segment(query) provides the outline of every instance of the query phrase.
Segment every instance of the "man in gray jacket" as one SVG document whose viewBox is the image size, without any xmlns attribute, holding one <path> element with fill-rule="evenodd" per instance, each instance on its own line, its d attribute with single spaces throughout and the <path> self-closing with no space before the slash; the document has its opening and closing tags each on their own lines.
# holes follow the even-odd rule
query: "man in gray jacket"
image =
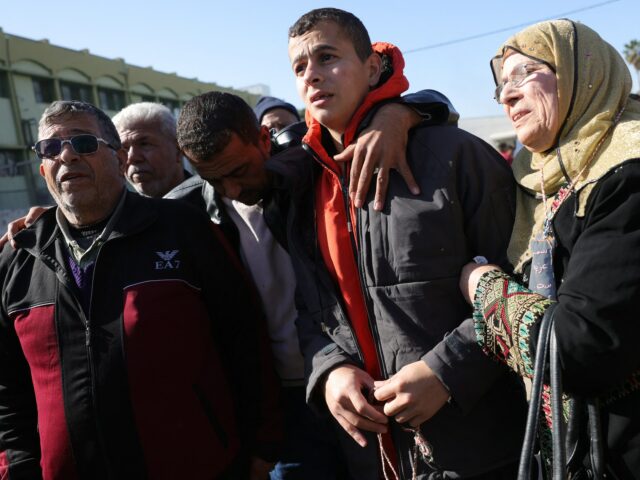
<svg viewBox="0 0 640 480">
<path fill-rule="evenodd" d="M 508 166 L 489 145 L 452 125 L 415 129 L 410 138 L 406 156 L 422 193 L 413 196 L 398 176 L 391 172 L 388 194 L 380 209 L 371 195 L 360 209 L 348 195 L 348 169 L 334 161 L 334 156 L 349 146 L 366 123 L 373 108 L 402 93 L 409 86 L 402 72 L 403 56 L 393 45 L 379 43 L 372 47 L 364 25 L 349 12 L 328 8 L 308 12 L 289 30 L 289 54 L 299 93 L 306 105 L 309 129 L 302 146 L 315 158 L 308 188 L 298 181 L 289 213 L 289 246 L 299 290 L 299 335 L 305 361 L 308 401 L 320 411 L 328 411 L 345 431 L 344 447 L 356 478 L 415 478 L 514 479 L 526 410 L 523 387 L 504 367 L 486 358 L 476 343 L 470 312 L 457 286 L 461 267 L 476 256 L 483 255 L 494 263 L 504 264 L 513 217 L 514 187 Z"/>
</svg>

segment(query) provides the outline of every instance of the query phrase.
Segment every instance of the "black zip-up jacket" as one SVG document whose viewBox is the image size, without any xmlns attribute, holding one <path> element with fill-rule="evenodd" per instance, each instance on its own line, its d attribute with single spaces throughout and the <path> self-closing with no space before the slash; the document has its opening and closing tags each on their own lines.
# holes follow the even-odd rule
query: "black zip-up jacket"
<svg viewBox="0 0 640 480">
<path fill-rule="evenodd" d="M 249 292 L 240 265 L 221 233 L 202 213 L 178 202 L 148 199 L 128 192 L 121 214 L 98 255 L 95 265 L 89 315 L 83 314 L 73 277 L 69 274 L 66 243 L 55 219 L 55 209 L 48 210 L 33 226 L 16 236 L 20 248 L 14 251 L 7 245 L 0 255 L 1 302 L 0 307 L 0 473 L 8 473 L 9 479 L 136 479 L 215 479 L 244 451 L 254 453 L 268 447 L 270 438 L 259 431 L 263 422 L 258 404 L 270 386 L 259 377 L 258 323 L 262 317 Z"/>
</svg>

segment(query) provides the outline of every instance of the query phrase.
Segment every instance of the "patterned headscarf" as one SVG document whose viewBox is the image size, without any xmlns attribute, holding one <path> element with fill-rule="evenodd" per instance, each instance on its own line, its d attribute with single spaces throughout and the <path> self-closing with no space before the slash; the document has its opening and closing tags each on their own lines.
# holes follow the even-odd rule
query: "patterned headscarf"
<svg viewBox="0 0 640 480">
<path fill-rule="evenodd" d="M 519 185 L 516 218 L 508 254 L 517 271 L 521 271 L 523 264 L 530 258 L 529 241 L 534 235 L 542 230 L 545 213 L 541 195 L 542 190 L 540 168 L 544 169 L 544 193 L 551 198 L 568 181 L 573 182 L 579 195 L 578 215 L 583 215 L 587 200 L 596 181 L 613 168 L 628 159 L 640 158 L 640 102 L 637 97 L 629 97 L 632 84 L 629 70 L 620 54 L 594 31 L 584 25 L 563 19 L 534 24 L 507 40 L 492 60 L 491 65 L 496 82 L 500 80 L 503 59 L 514 51 L 548 64 L 556 72 L 560 129 L 552 149 L 540 153 L 532 153 L 524 148 L 513 162 L 514 177 Z"/>
</svg>

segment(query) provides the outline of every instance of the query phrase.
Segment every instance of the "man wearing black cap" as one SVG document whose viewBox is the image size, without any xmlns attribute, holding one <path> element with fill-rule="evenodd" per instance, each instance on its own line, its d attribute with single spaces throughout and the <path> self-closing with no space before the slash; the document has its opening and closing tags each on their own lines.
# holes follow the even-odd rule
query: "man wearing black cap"
<svg viewBox="0 0 640 480">
<path fill-rule="evenodd" d="M 264 125 L 270 130 L 275 130 L 276 133 L 288 126 L 294 123 L 302 121 L 295 107 L 291 104 L 277 98 L 268 96 L 263 96 L 258 101 L 254 110 L 256 116 L 260 125 Z"/>
</svg>

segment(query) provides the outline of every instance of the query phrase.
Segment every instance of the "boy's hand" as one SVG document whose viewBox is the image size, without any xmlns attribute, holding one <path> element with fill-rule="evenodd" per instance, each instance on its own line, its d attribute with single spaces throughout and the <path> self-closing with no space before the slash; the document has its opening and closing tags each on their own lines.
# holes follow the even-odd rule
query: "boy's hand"
<svg viewBox="0 0 640 480">
<path fill-rule="evenodd" d="M 386 433 L 388 420 L 385 415 L 368 402 L 363 393 L 372 389 L 374 381 L 370 375 L 361 369 L 352 365 L 339 365 L 327 375 L 325 383 L 325 400 L 330 411 L 342 427 L 360 446 L 365 447 L 367 443 L 359 429 L 379 433 Z"/>
<path fill-rule="evenodd" d="M 398 423 L 405 423 L 417 428 L 423 423 L 432 417 L 441 407 L 445 405 L 450 395 L 448 391 L 428 365 L 424 361 L 420 360 L 405 366 L 389 379 L 385 381 L 375 382 L 374 396 L 379 401 L 384 402 L 384 413 L 395 418 Z"/>
</svg>

